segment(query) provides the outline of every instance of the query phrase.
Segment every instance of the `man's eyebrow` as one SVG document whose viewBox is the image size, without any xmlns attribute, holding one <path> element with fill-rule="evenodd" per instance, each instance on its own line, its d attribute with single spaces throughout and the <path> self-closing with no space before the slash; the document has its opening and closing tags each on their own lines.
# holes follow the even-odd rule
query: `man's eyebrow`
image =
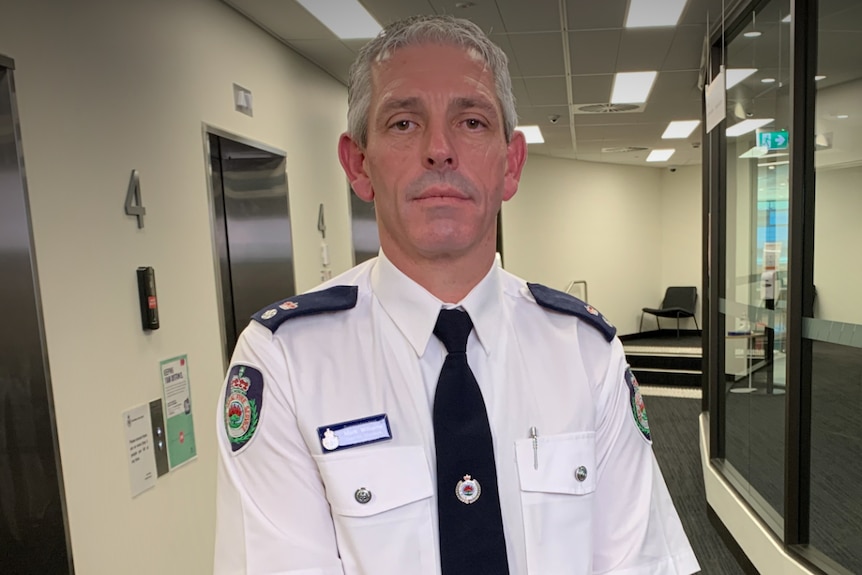
<svg viewBox="0 0 862 575">
<path fill-rule="evenodd" d="M 414 110 L 420 107 L 420 100 L 416 97 L 407 97 L 403 98 L 394 98 L 386 100 L 379 109 L 377 113 L 381 116 L 384 116 L 389 113 L 396 111 L 407 110 Z"/>
<path fill-rule="evenodd" d="M 462 97 L 457 97 L 452 104 L 452 108 L 457 110 L 478 109 L 490 116 L 497 116 L 497 109 L 493 103 L 484 98 Z"/>
</svg>

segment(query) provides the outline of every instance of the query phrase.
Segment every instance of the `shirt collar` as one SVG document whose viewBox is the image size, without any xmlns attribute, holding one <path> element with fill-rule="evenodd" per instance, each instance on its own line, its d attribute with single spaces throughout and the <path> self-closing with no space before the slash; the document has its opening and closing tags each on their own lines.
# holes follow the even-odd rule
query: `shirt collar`
<svg viewBox="0 0 862 575">
<path fill-rule="evenodd" d="M 431 338 L 441 308 L 461 307 L 470 315 L 476 335 L 486 354 L 490 355 L 502 332 L 503 313 L 501 281 L 498 264 L 493 264 L 485 276 L 463 300 L 452 305 L 440 300 L 402 272 L 387 259 L 381 248 L 376 264 L 371 273 L 372 288 L 382 307 L 412 346 L 419 357 L 423 355 Z"/>
</svg>

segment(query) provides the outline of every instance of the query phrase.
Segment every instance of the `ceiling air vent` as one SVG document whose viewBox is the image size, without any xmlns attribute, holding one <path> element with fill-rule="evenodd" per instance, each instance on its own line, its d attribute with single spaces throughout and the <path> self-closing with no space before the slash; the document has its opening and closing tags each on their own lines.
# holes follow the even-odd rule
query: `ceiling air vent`
<svg viewBox="0 0 862 575">
<path fill-rule="evenodd" d="M 609 147 L 601 149 L 602 153 L 619 153 L 636 152 L 645 151 L 649 148 L 646 147 L 630 146 L 623 146 L 619 147 Z"/>
<path fill-rule="evenodd" d="M 623 113 L 642 112 L 644 108 L 642 104 L 586 104 L 577 106 L 575 110 L 575 114 L 593 114 L 597 113 L 601 114 L 612 113 Z"/>
</svg>

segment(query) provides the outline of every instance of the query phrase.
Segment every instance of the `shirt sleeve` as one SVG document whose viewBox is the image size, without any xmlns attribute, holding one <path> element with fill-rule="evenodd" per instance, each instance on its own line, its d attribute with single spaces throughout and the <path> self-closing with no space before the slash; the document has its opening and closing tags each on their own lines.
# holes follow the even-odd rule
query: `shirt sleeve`
<svg viewBox="0 0 862 575">
<path fill-rule="evenodd" d="M 653 452 L 645 408 L 635 380 L 628 368 L 621 342 L 615 338 L 603 356 L 608 359 L 598 390 L 596 447 L 598 471 L 594 508 L 594 544 L 593 573 L 598 574 L 631 575 L 688 575 L 699 571 L 699 566 L 680 521 Z M 608 343 L 596 341 L 601 344 L 607 349 Z"/>
<path fill-rule="evenodd" d="M 214 575 L 344 575 L 337 548 L 334 528 L 320 475 L 297 426 L 295 414 L 290 399 L 288 370 L 282 348 L 269 330 L 253 322 L 240 336 L 220 398 L 216 419 L 219 451 L 218 458 L 216 537 Z"/>
</svg>

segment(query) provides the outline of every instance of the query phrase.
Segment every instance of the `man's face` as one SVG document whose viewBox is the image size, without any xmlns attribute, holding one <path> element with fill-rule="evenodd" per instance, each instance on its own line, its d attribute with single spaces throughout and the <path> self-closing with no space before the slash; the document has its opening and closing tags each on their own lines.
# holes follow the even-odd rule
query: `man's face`
<svg viewBox="0 0 862 575">
<path fill-rule="evenodd" d="M 372 68 L 372 97 L 369 112 L 367 145 L 363 151 L 345 135 L 339 145 L 340 156 L 355 192 L 366 201 L 375 201 L 381 244 L 389 257 L 405 256 L 415 262 L 443 257 L 457 257 L 485 250 L 493 254 L 496 237 L 496 217 L 502 202 L 514 196 L 527 150 L 522 135 L 517 132 L 509 145 L 505 141 L 503 117 L 496 97 L 493 75 L 481 60 L 460 47 L 440 44 L 422 44 L 400 48 Z"/>
</svg>

